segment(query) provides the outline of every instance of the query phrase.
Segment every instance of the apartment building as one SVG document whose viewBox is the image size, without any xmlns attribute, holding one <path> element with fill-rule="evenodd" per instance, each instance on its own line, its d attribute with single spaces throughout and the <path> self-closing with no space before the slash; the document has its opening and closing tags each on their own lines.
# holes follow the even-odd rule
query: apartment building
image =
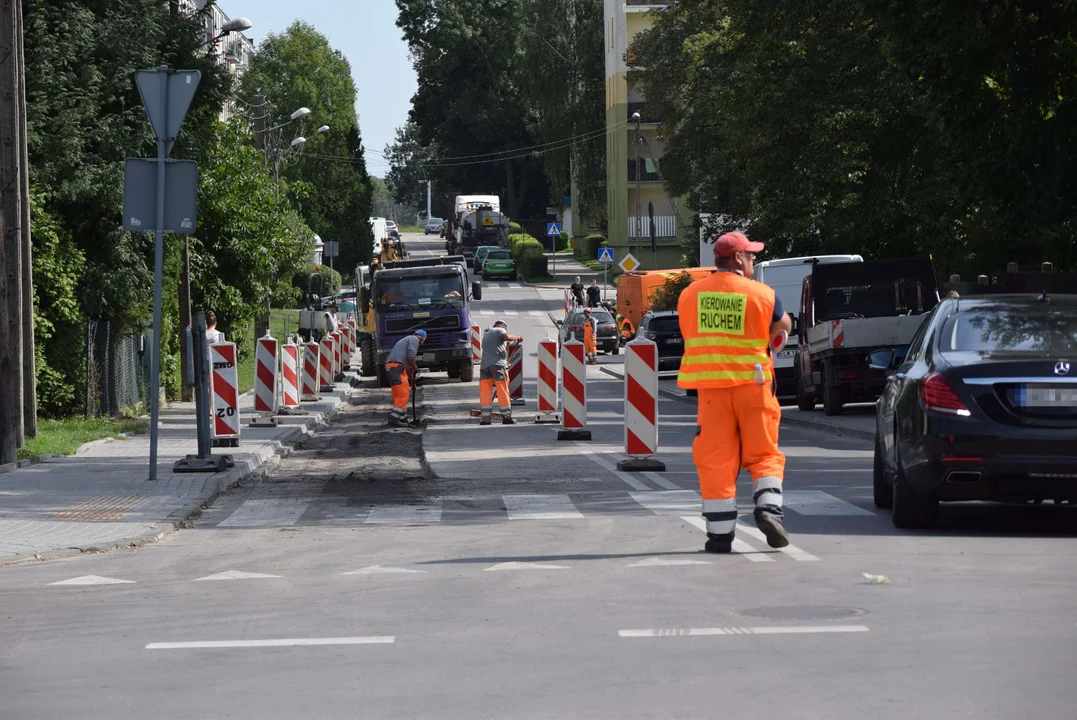
<svg viewBox="0 0 1077 720">
<path fill-rule="evenodd" d="M 627 53 L 634 36 L 653 25 L 654 12 L 675 1 L 633 0 L 604 0 L 605 27 L 608 226 L 608 242 L 613 247 L 617 261 L 629 251 L 642 263 L 643 269 L 678 267 L 683 253 L 681 239 L 694 236 L 692 226 L 694 214 L 683 200 L 670 197 L 666 192 L 660 170 L 664 147 L 661 136 L 661 121 L 649 110 L 643 95 L 630 85 L 627 76 Z M 653 203 L 658 252 L 651 251 L 649 207 Z M 637 111 L 640 115 L 639 127 L 631 118 Z"/>
<path fill-rule="evenodd" d="M 245 71 L 249 69 L 255 48 L 253 42 L 241 32 L 230 32 L 207 46 L 207 52 L 211 53 L 220 65 L 226 65 L 237 83 Z M 231 18 L 216 5 L 211 8 L 209 15 L 204 19 L 205 35 L 207 41 L 217 37 Z M 202 10 L 207 4 L 207 0 L 179 0 L 179 11 L 191 15 Z M 221 111 L 221 120 L 227 120 L 235 111 L 235 98 L 229 97 Z"/>
</svg>

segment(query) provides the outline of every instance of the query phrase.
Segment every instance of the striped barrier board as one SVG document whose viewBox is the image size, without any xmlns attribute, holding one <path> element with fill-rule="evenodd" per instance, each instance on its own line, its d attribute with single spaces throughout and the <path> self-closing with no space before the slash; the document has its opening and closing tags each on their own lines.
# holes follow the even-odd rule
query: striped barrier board
<svg viewBox="0 0 1077 720">
<path fill-rule="evenodd" d="M 319 381 L 321 393 L 331 392 L 335 389 L 334 382 L 334 352 L 335 340 L 329 335 L 325 335 L 321 340 L 319 347 Z"/>
<path fill-rule="evenodd" d="M 319 381 L 319 365 L 320 347 L 319 343 L 309 342 L 302 346 L 303 350 L 301 382 L 301 401 L 317 401 L 319 397 L 320 386 Z"/>
<path fill-rule="evenodd" d="M 472 362 L 476 364 L 481 362 L 481 327 L 478 325 L 471 325 L 471 334 Z"/>
<path fill-rule="evenodd" d="M 234 447 L 239 445 L 241 420 L 238 405 L 238 389 L 237 352 L 235 343 L 218 343 L 210 346 L 211 369 L 210 380 L 212 422 L 212 443 L 217 447 L 227 446 Z"/>
<path fill-rule="evenodd" d="M 538 390 L 536 423 L 560 423 L 560 415 L 558 411 L 558 341 L 548 338 L 538 343 L 538 371 L 537 386 Z"/>
<path fill-rule="evenodd" d="M 254 413 L 249 424 L 254 427 L 263 426 L 277 427 L 277 417 L 277 389 L 279 373 L 278 364 L 278 341 L 271 337 L 267 336 L 257 340 L 255 358 Z"/>
<path fill-rule="evenodd" d="M 342 347 L 343 337 L 341 331 L 337 330 L 330 334 L 334 341 L 333 360 L 333 374 L 334 380 L 339 379 L 342 374 Z"/>
<path fill-rule="evenodd" d="M 561 383 L 563 400 L 562 407 L 562 428 L 558 433 L 558 440 L 591 440 L 591 432 L 586 429 L 587 422 L 586 399 L 586 370 L 584 344 L 576 340 L 570 340 L 562 345 L 561 372 Z"/>
<path fill-rule="evenodd" d="M 508 374 L 510 401 L 512 405 L 524 405 L 525 401 L 523 391 L 523 340 L 521 335 L 521 341 L 513 346 L 510 351 Z"/>
<path fill-rule="evenodd" d="M 642 336 L 625 345 L 624 384 L 624 434 L 625 452 L 629 459 L 620 461 L 617 466 L 621 471 L 665 471 L 665 465 L 652 457 L 658 450 L 658 352 L 656 343 Z"/>
<path fill-rule="evenodd" d="M 292 344 L 282 346 L 281 384 L 281 403 L 284 408 L 295 408 L 300 406 L 300 392 L 299 381 L 301 364 L 302 360 L 300 346 Z"/>
</svg>

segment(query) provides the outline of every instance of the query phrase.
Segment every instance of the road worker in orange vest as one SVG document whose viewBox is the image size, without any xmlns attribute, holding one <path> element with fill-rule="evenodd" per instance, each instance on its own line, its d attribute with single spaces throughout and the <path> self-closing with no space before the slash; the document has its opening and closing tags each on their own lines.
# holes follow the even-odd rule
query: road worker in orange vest
<svg viewBox="0 0 1077 720">
<path fill-rule="evenodd" d="M 693 459 L 698 471 L 707 529 L 706 552 L 730 553 L 737 520 L 736 479 L 742 466 L 752 475 L 755 523 L 771 547 L 782 548 L 790 543 L 782 521 L 782 486 L 786 456 L 777 449 L 781 410 L 774 393 L 772 351 L 782 348 L 792 325 L 773 289 L 752 279 L 755 256 L 765 245 L 751 241 L 741 232 L 731 232 L 718 237 L 714 247 L 716 272 L 687 286 L 678 300 L 678 316 L 685 347 L 677 383 L 681 388 L 698 390 L 697 432 L 693 445 Z"/>
<path fill-rule="evenodd" d="M 587 360 L 587 364 L 597 364 L 597 323 L 592 315 L 592 311 L 590 307 L 584 308 L 583 329 L 583 339 Z"/>
</svg>

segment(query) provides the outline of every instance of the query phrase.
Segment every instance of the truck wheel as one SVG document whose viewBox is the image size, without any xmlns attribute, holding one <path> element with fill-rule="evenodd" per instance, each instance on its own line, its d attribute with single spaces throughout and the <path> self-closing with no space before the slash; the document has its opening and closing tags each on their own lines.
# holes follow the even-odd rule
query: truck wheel
<svg viewBox="0 0 1077 720">
<path fill-rule="evenodd" d="M 939 498 L 933 493 L 925 495 L 914 493 L 909 486 L 899 461 L 893 488 L 893 512 L 892 519 L 895 526 L 902 529 L 910 529 L 931 528 L 937 523 L 939 504 Z"/>
<path fill-rule="evenodd" d="M 843 410 L 843 404 L 842 391 L 840 386 L 834 386 L 829 383 L 824 372 L 822 394 L 824 414 L 828 416 L 836 416 L 842 414 Z"/>
<path fill-rule="evenodd" d="M 796 382 L 796 394 L 797 406 L 800 411 L 806 412 L 815 411 L 816 401 L 815 397 L 807 393 L 803 389 L 798 375 Z"/>
<path fill-rule="evenodd" d="M 873 466 L 873 499 L 876 507 L 882 509 L 891 508 L 893 503 L 893 491 L 885 475 L 885 470 L 883 460 L 881 440 L 877 434 L 875 442 Z"/>
<path fill-rule="evenodd" d="M 466 383 L 474 382 L 474 366 L 470 359 L 461 362 L 458 366 L 459 368 L 459 377 L 461 382 Z"/>
<path fill-rule="evenodd" d="M 384 364 L 377 364 L 376 369 L 379 385 L 379 386 L 383 388 L 389 387 L 389 380 L 386 369 Z"/>
<path fill-rule="evenodd" d="M 459 379 L 461 375 L 462 368 L 461 364 L 454 363 L 450 363 L 446 369 L 448 377 L 451 379 Z"/>
<path fill-rule="evenodd" d="M 364 377 L 371 377 L 375 375 L 377 371 L 373 336 L 368 334 L 362 336 L 360 340 L 361 364 L 361 369 L 360 374 Z"/>
</svg>

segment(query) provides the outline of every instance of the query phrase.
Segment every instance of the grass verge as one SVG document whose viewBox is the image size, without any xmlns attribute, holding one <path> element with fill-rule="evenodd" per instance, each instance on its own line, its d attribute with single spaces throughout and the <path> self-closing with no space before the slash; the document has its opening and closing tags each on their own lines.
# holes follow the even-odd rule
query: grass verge
<svg viewBox="0 0 1077 720">
<path fill-rule="evenodd" d="M 402 226 L 398 226 L 398 229 L 401 234 L 406 233 L 412 233 L 423 234 L 425 231 L 425 226 L 415 225 L 406 225 Z"/>
<path fill-rule="evenodd" d="M 37 437 L 26 441 L 26 446 L 18 451 L 18 459 L 33 458 L 44 454 L 53 453 L 73 455 L 81 445 L 93 441 L 125 434 L 144 432 L 148 426 L 147 421 L 130 418 L 113 419 L 107 418 L 69 418 L 61 420 L 39 420 Z"/>
</svg>

